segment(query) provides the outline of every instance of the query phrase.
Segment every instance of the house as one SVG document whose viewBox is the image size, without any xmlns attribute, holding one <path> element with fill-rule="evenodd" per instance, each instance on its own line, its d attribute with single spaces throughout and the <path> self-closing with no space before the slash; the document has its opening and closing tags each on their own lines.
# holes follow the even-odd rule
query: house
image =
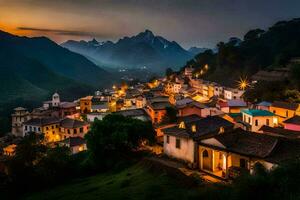
<svg viewBox="0 0 300 200">
<path fill-rule="evenodd" d="M 15 155 L 15 151 L 17 146 L 16 144 L 11 144 L 3 148 L 3 155 L 8 156 L 14 156 Z"/>
<path fill-rule="evenodd" d="M 81 137 L 70 137 L 66 139 L 59 142 L 60 147 L 61 146 L 65 146 L 69 148 L 72 154 L 76 154 L 83 151 L 86 151 L 87 149 L 86 141 Z"/>
<path fill-rule="evenodd" d="M 28 134 L 28 133 L 33 132 L 41 134 L 45 134 L 45 140 L 48 142 L 53 142 L 61 140 L 60 132 L 59 128 L 60 124 L 60 119 L 55 117 L 49 117 L 45 118 L 34 118 L 29 120 L 24 123 L 23 124 L 23 137 Z"/>
<path fill-rule="evenodd" d="M 167 112 L 166 109 L 168 107 L 172 107 L 170 103 L 168 102 L 153 102 L 149 104 L 148 104 L 146 108 L 146 110 L 151 119 L 152 123 L 157 124 L 157 123 L 161 123 L 163 119 Z"/>
<path fill-rule="evenodd" d="M 257 104 L 256 103 L 256 107 L 255 105 L 256 109 L 261 110 L 265 110 L 269 111 L 270 109 L 270 105 L 271 107 L 272 103 L 265 101 L 263 101 L 261 102 Z"/>
<path fill-rule="evenodd" d="M 76 108 L 76 103 L 72 102 L 61 102 L 59 105 L 60 118 L 70 117 L 71 118 L 77 118 L 79 117 L 79 113 Z"/>
<path fill-rule="evenodd" d="M 140 95 L 136 97 L 135 102 L 136 108 L 144 108 L 146 105 L 146 98 L 144 96 Z"/>
<path fill-rule="evenodd" d="M 219 134 L 207 139 L 203 139 L 198 141 L 199 169 L 201 170 L 222 178 L 234 178 L 244 172 L 248 173 L 252 173 L 256 163 L 260 163 L 262 165 L 268 170 L 270 170 L 282 163 L 286 162 L 287 160 L 294 159 L 300 156 L 300 144 L 298 140 L 289 140 L 277 137 L 267 135 L 248 132 L 241 129 L 235 129 L 234 131 L 223 134 Z"/>
<path fill-rule="evenodd" d="M 300 131 L 300 116 L 298 115 L 296 115 L 292 117 L 284 121 L 283 120 L 284 127 L 285 129 L 295 131 Z"/>
<path fill-rule="evenodd" d="M 22 107 L 18 107 L 14 109 L 14 113 L 11 115 L 12 119 L 12 127 L 11 131 L 14 136 L 23 136 L 23 123 L 29 120 L 30 118 L 30 114 L 27 110 L 27 109 Z"/>
<path fill-rule="evenodd" d="M 175 158 L 183 161 L 187 163 L 192 167 L 195 167 L 197 164 L 197 145 L 196 141 L 200 139 L 212 137 L 213 136 L 233 129 L 233 124 L 222 118 L 217 116 L 210 116 L 205 118 L 201 118 L 196 115 L 192 115 L 188 116 L 185 116 L 179 119 L 178 125 L 164 129 L 162 130 L 164 134 L 164 152 L 167 156 Z"/>
<path fill-rule="evenodd" d="M 225 100 L 240 99 L 242 99 L 242 95 L 245 93 L 243 92 L 245 91 L 234 88 L 224 88 L 224 96 Z"/>
<path fill-rule="evenodd" d="M 79 137 L 84 138 L 84 136 L 89 130 L 90 124 L 84 121 L 75 120 L 75 119 L 66 118 L 62 120 L 61 119 L 59 128 L 60 134 L 60 136 L 59 140 L 66 139 L 70 137 Z"/>
<path fill-rule="evenodd" d="M 84 114 L 91 112 L 92 102 L 93 96 L 87 96 L 80 99 L 80 109 L 81 113 L 86 113 Z"/>
<path fill-rule="evenodd" d="M 194 70 L 194 68 L 190 67 L 185 67 L 184 71 L 184 75 L 187 77 L 191 78 Z"/>
<path fill-rule="evenodd" d="M 201 117 L 205 116 L 205 110 L 207 107 L 205 105 L 195 101 L 194 100 L 190 101 L 187 98 L 184 104 L 183 101 L 181 103 L 176 105 L 176 107 L 178 111 L 178 116 L 182 116 L 181 117 L 185 116 L 194 115 L 192 114 L 197 115 Z"/>
<path fill-rule="evenodd" d="M 218 108 L 223 112 L 226 113 L 240 113 L 241 111 L 242 110 L 247 108 L 247 104 L 243 100 L 238 99 L 234 99 L 226 101 L 219 100 L 216 106 Z"/>
<path fill-rule="evenodd" d="M 283 122 L 283 121 L 296 115 L 300 115 L 300 107 L 298 103 L 292 103 L 276 101 L 275 102 L 274 101 L 270 107 L 270 112 L 272 112 L 278 116 L 279 118 L 279 123 L 282 124 Z"/>
<path fill-rule="evenodd" d="M 110 111 L 109 110 L 109 106 L 108 102 L 102 102 L 98 104 L 92 104 L 91 106 L 91 110 L 92 114 L 94 112 L 103 112 L 101 113 L 106 112 Z"/>
<path fill-rule="evenodd" d="M 244 129 L 250 131 L 254 132 L 258 132 L 260 128 L 264 125 L 271 126 L 269 127 L 274 127 L 278 126 L 278 118 L 274 113 L 264 110 L 250 109 L 246 109 L 241 111 L 242 113 L 242 124 Z"/>
</svg>

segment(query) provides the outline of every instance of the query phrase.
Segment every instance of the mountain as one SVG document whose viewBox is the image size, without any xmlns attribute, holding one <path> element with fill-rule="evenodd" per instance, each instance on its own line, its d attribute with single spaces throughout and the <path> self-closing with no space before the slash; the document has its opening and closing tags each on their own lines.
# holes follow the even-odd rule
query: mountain
<svg viewBox="0 0 300 200">
<path fill-rule="evenodd" d="M 192 47 L 189 49 L 187 50 L 194 55 L 198 55 L 196 54 L 202 53 L 207 50 L 210 50 L 207 48 L 200 48 L 196 47 Z"/>
<path fill-rule="evenodd" d="M 70 40 L 60 45 L 72 51 L 82 54 L 92 61 L 108 67 L 125 67 L 132 68 L 143 67 L 145 66 L 154 71 L 162 71 L 169 67 L 175 67 L 182 66 L 188 60 L 192 58 L 194 54 L 187 51 L 174 41 L 171 42 L 160 36 L 155 36 L 150 30 L 146 30 L 132 37 L 125 37 L 114 43 L 110 41 L 100 42 L 94 39 L 90 41 L 74 41 Z"/>
<path fill-rule="evenodd" d="M 68 50 L 58 45 L 54 42 L 45 37 L 30 38 L 17 36 L 4 32 L 0 31 L 0 58 L 1 62 L 0 67 L 0 86 L 1 98 L 0 103 L 10 102 L 17 99 L 30 100 L 35 100 L 47 96 L 56 90 L 63 92 L 70 98 L 89 92 L 95 87 L 99 87 L 106 83 L 110 75 L 110 74 L 97 66 L 83 56 Z"/>
</svg>

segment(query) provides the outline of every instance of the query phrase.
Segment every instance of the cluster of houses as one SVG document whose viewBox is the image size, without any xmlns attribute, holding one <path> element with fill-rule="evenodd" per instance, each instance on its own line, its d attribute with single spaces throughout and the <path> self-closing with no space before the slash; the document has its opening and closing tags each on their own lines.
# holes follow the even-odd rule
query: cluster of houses
<svg viewBox="0 0 300 200">
<path fill-rule="evenodd" d="M 124 85 L 112 87 L 103 91 L 98 91 L 92 96 L 87 96 L 73 102 L 61 102 L 58 93 L 54 94 L 51 101 L 44 102 L 43 106 L 30 112 L 23 108 L 16 108 L 12 116 L 12 134 L 18 137 L 23 137 L 31 132 L 44 134 L 45 140 L 50 143 L 57 143 L 71 147 L 73 154 L 87 149 L 83 136 L 88 132 L 91 123 L 97 120 L 101 120 L 108 114 L 113 113 L 146 121 L 151 121 L 156 132 L 157 142 L 161 147 L 163 154 L 170 158 L 186 163 L 188 167 L 206 172 L 221 178 L 234 178 L 244 171 L 252 172 L 256 163 L 260 163 L 267 169 L 271 169 L 284 161 L 297 158 L 300 154 L 300 105 L 295 103 L 281 102 L 261 102 L 257 104 L 251 104 L 243 100 L 244 90 L 225 87 L 216 83 L 193 77 L 193 69 L 187 67 L 183 72 L 154 80 L 150 82 L 131 86 Z M 4 149 L 4 153 L 11 156 L 17 144 L 12 143 Z M 170 116 L 175 112 L 175 116 Z"/>
</svg>

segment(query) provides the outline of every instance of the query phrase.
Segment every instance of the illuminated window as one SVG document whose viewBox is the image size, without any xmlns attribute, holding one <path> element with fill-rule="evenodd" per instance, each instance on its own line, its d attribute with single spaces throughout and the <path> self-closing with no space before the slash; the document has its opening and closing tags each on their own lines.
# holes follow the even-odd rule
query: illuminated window
<svg viewBox="0 0 300 200">
<path fill-rule="evenodd" d="M 185 129 L 185 125 L 184 122 L 182 122 L 179 124 L 179 128 Z"/>
<path fill-rule="evenodd" d="M 266 119 L 266 125 L 269 126 L 270 122 L 269 123 L 269 119 Z"/>
<path fill-rule="evenodd" d="M 192 132 L 196 132 L 196 125 L 192 125 L 191 130 L 192 128 Z"/>
<path fill-rule="evenodd" d="M 220 127 L 219 132 L 220 133 L 224 133 L 225 131 L 224 127 Z"/>
<path fill-rule="evenodd" d="M 286 117 L 288 117 L 288 111 L 286 111 Z"/>
</svg>

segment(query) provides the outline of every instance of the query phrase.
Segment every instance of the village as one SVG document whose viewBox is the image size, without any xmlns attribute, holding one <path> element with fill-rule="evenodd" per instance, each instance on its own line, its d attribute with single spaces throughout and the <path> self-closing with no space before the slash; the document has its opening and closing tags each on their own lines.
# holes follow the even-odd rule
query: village
<svg viewBox="0 0 300 200">
<path fill-rule="evenodd" d="M 88 149 L 84 138 L 95 120 L 101 120 L 107 115 L 112 113 L 151 122 L 156 133 L 156 145 L 148 149 L 158 156 L 162 155 L 170 159 L 183 164 L 191 170 L 198 171 L 223 180 L 234 178 L 243 172 L 252 173 L 255 165 L 259 163 L 269 171 L 287 160 L 294 159 L 300 156 L 300 105 L 296 103 L 280 102 L 268 102 L 264 101 L 257 104 L 251 104 L 243 99 L 244 91 L 256 81 L 240 80 L 235 88 L 229 88 L 216 83 L 203 80 L 198 78 L 199 74 L 195 73 L 193 68 L 188 67 L 179 73 L 174 73 L 169 76 L 154 79 L 149 82 L 130 86 L 125 84 L 113 85 L 112 88 L 101 91 L 96 91 L 93 96 L 86 96 L 72 102 L 63 102 L 58 93 L 53 94 L 52 99 L 42 103 L 40 107 L 30 111 L 22 107 L 15 108 L 11 116 L 12 121 L 11 134 L 0 138 L 0 142 L 3 149 L 2 159 L 14 155 L 16 147 L 23 137 L 33 132 L 44 135 L 44 143 L 69 147 L 73 155 Z M 210 67 L 206 65 L 200 73 L 204 73 Z"/>
</svg>

